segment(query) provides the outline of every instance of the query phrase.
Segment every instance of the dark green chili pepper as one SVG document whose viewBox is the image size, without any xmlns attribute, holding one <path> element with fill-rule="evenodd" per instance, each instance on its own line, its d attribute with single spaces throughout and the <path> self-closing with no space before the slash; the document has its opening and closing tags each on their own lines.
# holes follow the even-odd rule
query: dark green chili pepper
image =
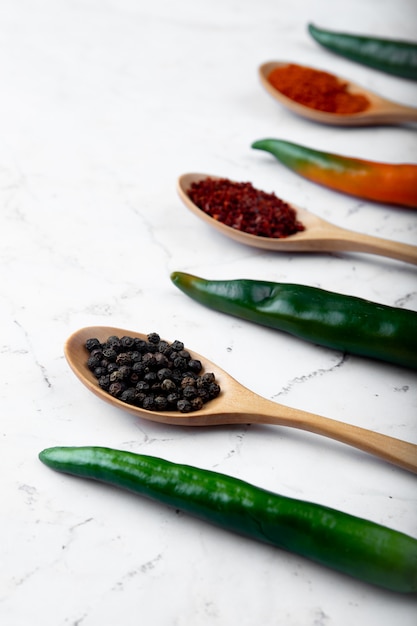
<svg viewBox="0 0 417 626">
<path fill-rule="evenodd" d="M 357 517 L 320 505 L 281 496 L 224 474 L 170 462 L 162 459 L 103 447 L 56 447 L 43 450 L 39 455 L 41 461 L 55 470 L 111 484 L 143 495 L 189 513 L 226 529 L 298 554 L 366 582 L 397 592 L 412 593 L 417 592 L 417 540 L 405 534 Z"/>
<path fill-rule="evenodd" d="M 308 24 L 308 32 L 319 44 L 335 53 L 354 61 L 381 71 L 387 73 L 409 79 L 417 80 L 417 43 L 397 40 L 330 31 Z"/>
<path fill-rule="evenodd" d="M 212 281 L 181 272 L 172 272 L 171 281 L 187 295 L 209 308 L 269 327 L 286 332 L 313 343 L 350 353 L 382 360 L 417 370 L 417 312 L 381 304 L 358 298 L 299 284 L 281 283 L 244 279 Z"/>
</svg>

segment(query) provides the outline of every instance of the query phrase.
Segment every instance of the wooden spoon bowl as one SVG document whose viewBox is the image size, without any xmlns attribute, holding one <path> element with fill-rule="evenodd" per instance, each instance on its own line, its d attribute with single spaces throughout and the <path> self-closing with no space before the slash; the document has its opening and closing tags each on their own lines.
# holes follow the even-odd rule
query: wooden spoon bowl
<svg viewBox="0 0 417 626">
<path fill-rule="evenodd" d="M 243 244 L 257 248 L 279 252 L 335 252 L 346 251 L 368 253 L 387 257 L 417 265 L 417 247 L 344 229 L 328 222 L 307 210 L 291 205 L 296 211 L 297 219 L 305 225 L 305 230 L 283 238 L 271 238 L 254 235 L 232 228 L 213 218 L 195 205 L 188 195 L 192 183 L 208 177 L 210 175 L 198 173 L 187 173 L 179 177 L 177 184 L 177 191 L 182 201 L 189 210 L 200 219 L 226 236 Z M 210 176 L 213 180 L 220 177 Z"/>
<path fill-rule="evenodd" d="M 382 97 L 346 79 L 339 77 L 342 82 L 348 84 L 348 93 L 366 95 L 371 105 L 364 111 L 353 114 L 339 114 L 317 110 L 299 103 L 289 98 L 275 88 L 269 81 L 268 77 L 275 68 L 289 65 L 288 62 L 271 61 L 263 64 L 259 67 L 259 74 L 262 85 L 271 96 L 292 112 L 311 121 L 338 126 L 366 126 L 399 124 L 417 121 L 417 108 L 400 104 Z"/>
<path fill-rule="evenodd" d="M 70 367 L 82 383 L 99 398 L 116 407 L 144 419 L 172 425 L 191 426 L 204 426 L 257 423 L 285 426 L 299 429 L 321 435 L 349 445 L 379 457 L 404 469 L 417 473 L 417 446 L 391 437 L 300 410 L 284 406 L 259 396 L 239 383 L 222 369 L 204 357 L 190 350 L 191 355 L 202 362 L 205 371 L 213 372 L 221 389 L 220 396 L 206 403 L 201 410 L 190 413 L 182 413 L 178 411 L 151 411 L 122 402 L 100 388 L 94 375 L 88 367 L 87 362 L 89 354 L 85 347 L 86 340 L 94 337 L 103 343 L 111 336 L 128 336 L 141 338 L 146 340 L 147 336 L 140 333 L 112 327 L 94 326 L 80 329 L 69 337 L 64 348 L 65 355 Z"/>
</svg>

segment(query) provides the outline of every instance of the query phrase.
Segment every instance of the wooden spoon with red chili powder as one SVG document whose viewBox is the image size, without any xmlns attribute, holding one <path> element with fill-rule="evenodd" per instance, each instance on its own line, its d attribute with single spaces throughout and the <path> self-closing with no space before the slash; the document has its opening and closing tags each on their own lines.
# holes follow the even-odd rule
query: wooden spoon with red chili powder
<svg viewBox="0 0 417 626">
<path fill-rule="evenodd" d="M 368 253 L 395 259 L 417 265 L 417 247 L 348 230 L 332 224 L 304 209 L 291 205 L 271 194 L 267 194 L 254 188 L 250 183 L 236 183 L 227 179 L 198 173 L 188 173 L 178 177 L 177 190 L 182 201 L 196 216 L 228 237 L 243 244 L 257 248 L 280 252 L 335 252 L 344 251 Z M 255 235 L 259 222 L 262 229 Z M 266 211 L 263 210 L 262 201 L 266 201 Z M 272 218 L 272 211 L 277 212 Z"/>
<path fill-rule="evenodd" d="M 324 71 L 293 63 L 272 61 L 261 65 L 259 69 L 260 80 L 265 89 L 279 102 L 293 112 L 312 121 L 331 125 L 346 126 L 365 126 L 398 124 L 417 121 L 417 108 L 403 105 L 384 98 L 352 82 Z"/>
</svg>

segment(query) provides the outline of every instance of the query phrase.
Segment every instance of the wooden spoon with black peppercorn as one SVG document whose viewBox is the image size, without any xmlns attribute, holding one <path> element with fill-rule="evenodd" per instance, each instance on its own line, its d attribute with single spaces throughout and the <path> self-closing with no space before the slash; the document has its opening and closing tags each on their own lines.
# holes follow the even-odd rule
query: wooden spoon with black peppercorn
<svg viewBox="0 0 417 626">
<path fill-rule="evenodd" d="M 372 454 L 404 469 L 417 473 L 417 445 L 406 442 L 375 432 L 276 403 L 260 396 L 246 388 L 218 366 L 194 352 L 189 351 L 192 357 L 201 361 L 204 372 L 213 372 L 221 390 L 218 396 L 204 404 L 201 409 L 190 413 L 182 413 L 178 411 L 158 411 L 148 410 L 124 402 L 105 391 L 98 385 L 96 377 L 87 364 L 89 354 L 86 348 L 86 341 L 94 337 L 104 344 L 109 336 L 121 337 L 126 336 L 135 337 L 146 340 L 146 335 L 118 328 L 98 326 L 82 328 L 71 335 L 65 345 L 64 352 L 70 367 L 82 383 L 97 396 L 110 404 L 144 419 L 172 425 L 191 426 L 203 426 L 256 423 L 278 425 L 300 429 L 330 438 Z"/>
<path fill-rule="evenodd" d="M 281 104 L 294 113 L 315 122 L 337 126 L 367 126 L 401 124 L 408 122 L 417 122 L 417 108 L 400 104 L 382 97 L 352 82 L 339 77 L 340 82 L 347 85 L 347 92 L 365 96 L 369 102 L 368 107 L 361 111 L 354 113 L 338 113 L 321 110 L 307 106 L 288 97 L 272 85 L 269 79 L 272 71 L 278 68 L 283 68 L 291 64 L 285 62 L 271 61 L 263 64 L 259 67 L 259 74 L 262 85 L 271 96 Z"/>
<path fill-rule="evenodd" d="M 243 244 L 262 249 L 279 252 L 335 252 L 346 251 L 367 253 L 386 257 L 417 265 L 417 246 L 402 243 L 368 235 L 342 228 L 331 223 L 304 209 L 290 205 L 295 210 L 297 220 L 303 224 L 305 229 L 285 237 L 268 237 L 256 235 L 229 226 L 208 214 L 197 206 L 191 199 L 189 194 L 192 184 L 208 178 L 216 180 L 221 177 L 198 173 L 187 173 L 180 176 L 177 183 L 177 190 L 182 201 L 196 216 L 228 237 Z"/>
</svg>

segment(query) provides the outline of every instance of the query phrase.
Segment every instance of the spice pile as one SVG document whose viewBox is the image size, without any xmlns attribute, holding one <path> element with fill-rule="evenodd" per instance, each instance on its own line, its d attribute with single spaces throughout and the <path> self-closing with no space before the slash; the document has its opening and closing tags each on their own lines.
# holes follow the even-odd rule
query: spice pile
<svg viewBox="0 0 417 626">
<path fill-rule="evenodd" d="M 296 213 L 293 208 L 274 194 L 255 189 L 250 182 L 234 182 L 224 178 L 217 179 L 208 177 L 192 184 L 188 191 L 188 195 L 195 205 L 214 219 L 219 221 L 232 228 L 262 237 L 283 238 L 304 230 L 304 225 L 297 220 Z"/>
<path fill-rule="evenodd" d="M 367 109 L 370 103 L 367 97 L 361 94 L 348 93 L 347 83 L 341 81 L 335 76 L 327 72 L 292 64 L 277 67 L 269 73 L 268 80 L 273 87 L 289 98 L 301 104 L 318 110 L 340 114 L 352 114 L 361 112 Z"/>
<path fill-rule="evenodd" d="M 132 405 L 153 411 L 175 410 L 186 413 L 201 409 L 203 404 L 219 395 L 220 389 L 213 373 L 203 373 L 202 363 L 190 355 L 182 342 L 177 340 L 171 343 L 162 340 L 157 332 L 147 335 L 147 340 L 126 336 L 119 338 L 111 335 L 103 344 L 96 338 L 89 338 L 84 345 L 89 353 L 87 365 L 97 378 L 99 386 L 117 399 Z"/>
</svg>

